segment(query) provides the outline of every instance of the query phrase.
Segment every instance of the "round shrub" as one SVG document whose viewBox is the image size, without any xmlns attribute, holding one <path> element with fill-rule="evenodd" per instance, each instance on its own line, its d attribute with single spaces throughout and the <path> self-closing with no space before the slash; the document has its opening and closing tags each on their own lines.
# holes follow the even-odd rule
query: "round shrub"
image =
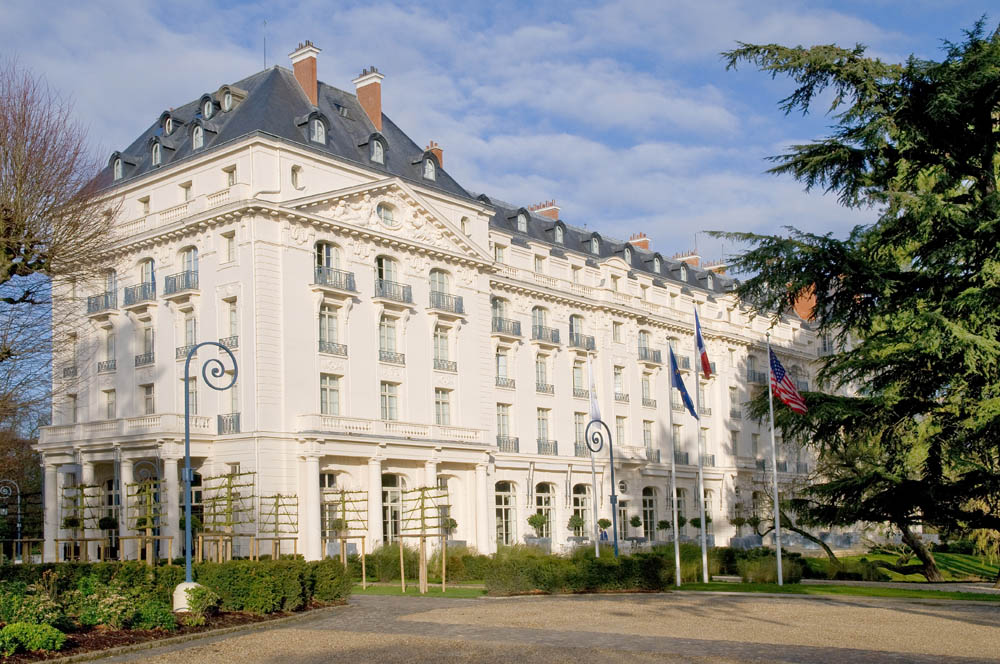
<svg viewBox="0 0 1000 664">
<path fill-rule="evenodd" d="M 191 614 L 202 616 L 213 615 L 217 613 L 222 601 L 221 597 L 211 589 L 200 585 L 193 587 L 187 588 L 185 592 L 188 600 L 188 609 Z"/>
<path fill-rule="evenodd" d="M 5 626 L 0 632 L 0 650 L 6 657 L 21 651 L 33 652 L 38 651 L 59 651 L 63 646 L 66 639 L 65 635 L 57 629 L 49 625 L 44 625 L 24 623 L 13 623 Z"/>
<path fill-rule="evenodd" d="M 313 597 L 317 600 L 323 602 L 330 602 L 342 600 L 349 595 L 353 582 L 347 572 L 339 561 L 329 559 L 311 563 Z"/>
<path fill-rule="evenodd" d="M 131 626 L 136 629 L 174 631 L 177 626 L 176 619 L 169 605 L 157 599 L 150 598 L 140 603 L 137 608 Z"/>
</svg>

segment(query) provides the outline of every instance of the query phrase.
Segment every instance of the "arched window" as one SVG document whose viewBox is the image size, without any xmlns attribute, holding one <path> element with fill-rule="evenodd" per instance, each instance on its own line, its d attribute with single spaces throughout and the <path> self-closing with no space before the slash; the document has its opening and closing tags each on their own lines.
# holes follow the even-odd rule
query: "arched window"
<svg viewBox="0 0 1000 664">
<path fill-rule="evenodd" d="M 203 147 L 204 139 L 204 134 L 202 126 L 195 126 L 193 130 L 192 139 L 192 149 L 196 150 Z"/>
<path fill-rule="evenodd" d="M 228 90 L 223 94 L 222 109 L 227 112 L 232 109 L 232 93 Z"/>
<path fill-rule="evenodd" d="M 449 274 L 443 270 L 437 269 L 433 269 L 430 273 L 430 289 L 432 293 L 437 293 L 446 294 L 450 293 L 450 281 Z"/>
<path fill-rule="evenodd" d="M 386 203 L 379 203 L 376 209 L 378 217 L 384 225 L 391 227 L 395 225 L 393 210 L 392 206 Z"/>
<path fill-rule="evenodd" d="M 430 180 L 436 180 L 436 166 L 434 161 L 429 158 L 425 158 L 423 165 L 423 178 Z"/>
<path fill-rule="evenodd" d="M 380 140 L 375 139 L 371 141 L 371 160 L 376 163 L 384 164 L 384 148 Z"/>
<path fill-rule="evenodd" d="M 591 487 L 586 484 L 578 484 L 573 487 L 572 498 L 573 514 L 582 518 L 585 526 L 575 528 L 573 534 L 578 537 L 582 536 L 592 528 L 592 510 Z"/>
<path fill-rule="evenodd" d="M 498 546 L 502 545 L 509 546 L 515 543 L 516 539 L 515 530 L 515 512 L 516 504 L 514 486 L 511 482 L 503 481 L 495 483 L 496 529 Z"/>
<path fill-rule="evenodd" d="M 503 319 L 507 318 L 508 308 L 508 302 L 501 298 L 494 297 L 491 301 L 492 315 L 493 319 Z"/>
<path fill-rule="evenodd" d="M 114 180 L 118 180 L 122 178 L 123 174 L 123 166 L 121 158 L 115 158 L 113 166 L 113 174 Z"/>
<path fill-rule="evenodd" d="M 651 336 L 649 332 L 645 330 L 640 330 L 638 337 L 639 343 L 639 347 L 648 349 L 650 346 Z"/>
<path fill-rule="evenodd" d="M 711 272 L 706 274 L 706 288 L 710 290 L 714 289 L 714 278 Z"/>
<path fill-rule="evenodd" d="M 318 118 L 314 118 L 311 123 L 311 133 L 310 137 L 313 142 L 325 144 L 326 140 L 325 133 L 325 126 L 322 120 Z"/>
<path fill-rule="evenodd" d="M 624 260 L 627 264 L 631 264 L 632 258 L 631 248 L 626 247 L 624 250 L 623 255 Z"/>
<path fill-rule="evenodd" d="M 548 311 L 544 308 L 536 305 L 532 310 L 532 324 L 535 338 L 541 337 L 542 328 L 548 327 Z"/>
<path fill-rule="evenodd" d="M 539 483 L 535 489 L 535 501 L 536 513 L 545 515 L 546 520 L 539 533 L 540 537 L 547 538 L 551 537 L 552 527 L 552 523 L 554 518 L 555 488 L 551 483 Z"/>
<path fill-rule="evenodd" d="M 523 213 L 518 213 L 517 218 L 517 230 L 520 232 L 527 232 L 527 215 Z"/>
<path fill-rule="evenodd" d="M 688 268 L 686 264 L 682 264 L 680 267 L 680 280 L 684 282 L 688 282 Z"/>
<path fill-rule="evenodd" d="M 173 121 L 171 117 L 167 117 L 164 122 L 163 131 L 164 135 L 168 135 L 172 133 L 173 129 Z"/>
<path fill-rule="evenodd" d="M 590 247 L 591 253 L 596 255 L 599 254 L 600 246 L 598 238 L 595 237 L 590 240 Z"/>
<path fill-rule="evenodd" d="M 396 541 L 399 537 L 401 531 L 402 517 L 402 494 L 405 487 L 405 481 L 401 476 L 393 474 L 383 474 L 381 479 L 382 489 L 382 506 L 383 542 L 387 543 Z"/>
<path fill-rule="evenodd" d="M 210 119 L 214 112 L 214 106 L 212 100 L 205 100 L 202 107 L 202 115 L 204 119 Z"/>
<path fill-rule="evenodd" d="M 655 257 L 653 263 L 653 268 L 655 273 L 660 274 L 661 272 L 662 267 L 661 266 L 661 262 L 659 257 Z"/>
<path fill-rule="evenodd" d="M 557 225 L 554 230 L 554 238 L 556 243 L 560 244 L 564 244 L 564 232 L 562 227 Z"/>
<path fill-rule="evenodd" d="M 649 542 L 655 539 L 657 520 L 657 497 L 655 488 L 651 487 L 644 487 L 642 491 L 642 519 L 643 535 Z"/>
<path fill-rule="evenodd" d="M 386 281 L 395 282 L 397 273 L 397 264 L 395 260 L 386 256 L 378 256 L 375 263 L 376 279 Z"/>
<path fill-rule="evenodd" d="M 569 332 L 571 337 L 583 334 L 583 325 L 584 321 L 582 316 L 575 314 L 570 316 L 569 321 Z"/>
<path fill-rule="evenodd" d="M 686 518 L 686 509 L 687 491 L 683 488 L 676 488 L 677 502 L 678 526 L 680 533 L 685 532 L 681 524 L 685 522 L 681 520 Z"/>
<path fill-rule="evenodd" d="M 152 165 L 156 166 L 160 165 L 161 161 L 161 147 L 159 143 L 153 143 L 151 151 L 151 157 Z"/>
<path fill-rule="evenodd" d="M 181 256 L 182 268 L 185 273 L 196 273 L 198 270 L 198 251 L 196 247 L 189 247 L 181 251 Z"/>
<path fill-rule="evenodd" d="M 326 269 L 340 269 L 341 261 L 341 252 L 338 246 L 328 242 L 318 242 L 316 245 L 316 267 Z"/>
</svg>

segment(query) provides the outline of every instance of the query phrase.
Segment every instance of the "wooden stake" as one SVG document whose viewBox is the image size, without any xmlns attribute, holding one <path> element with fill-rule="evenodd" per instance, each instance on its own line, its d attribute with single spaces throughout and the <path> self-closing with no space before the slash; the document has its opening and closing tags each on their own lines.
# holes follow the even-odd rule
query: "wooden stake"
<svg viewBox="0 0 1000 664">
<path fill-rule="evenodd" d="M 441 543 L 441 572 L 442 594 L 444 594 L 446 589 L 446 565 L 447 553 L 445 536 L 442 536 Z"/>
<path fill-rule="evenodd" d="M 426 536 L 421 535 L 420 540 L 419 565 L 419 588 L 421 594 L 426 594 L 428 590 L 427 575 Z"/>
<path fill-rule="evenodd" d="M 401 574 L 401 587 L 404 595 L 406 590 L 405 573 L 404 561 L 403 544 L 403 538 L 399 537 L 399 543 L 400 570 Z"/>
<path fill-rule="evenodd" d="M 361 550 L 362 584 L 363 589 L 366 589 L 366 564 L 365 560 L 366 556 L 366 550 L 365 537 L 362 537 L 361 542 Z"/>
</svg>

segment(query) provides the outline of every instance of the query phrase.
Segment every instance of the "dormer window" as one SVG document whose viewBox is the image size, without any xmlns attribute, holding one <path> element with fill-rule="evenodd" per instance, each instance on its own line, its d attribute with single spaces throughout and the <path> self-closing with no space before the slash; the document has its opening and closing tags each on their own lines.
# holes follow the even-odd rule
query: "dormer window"
<svg viewBox="0 0 1000 664">
<path fill-rule="evenodd" d="M 151 150 L 151 160 L 153 166 L 157 166 L 161 164 L 161 147 L 159 143 L 154 143 Z"/>
<path fill-rule="evenodd" d="M 202 107 L 202 115 L 204 119 L 209 119 L 212 117 L 214 110 L 213 104 L 211 100 L 205 100 Z"/>
<path fill-rule="evenodd" d="M 168 117 L 164 120 L 163 131 L 164 135 L 168 135 L 172 133 L 173 129 L 173 122 L 172 118 Z"/>
<path fill-rule="evenodd" d="M 430 180 L 436 180 L 436 166 L 433 160 L 429 158 L 425 158 L 423 166 L 423 178 Z"/>
<path fill-rule="evenodd" d="M 314 118 L 311 123 L 311 139 L 313 142 L 325 144 L 326 141 L 325 136 L 325 126 L 320 118 Z"/>
<path fill-rule="evenodd" d="M 223 111 L 229 112 L 232 108 L 232 93 L 228 90 L 223 94 L 222 107 Z"/>
<path fill-rule="evenodd" d="M 660 257 L 655 257 L 653 263 L 653 269 L 655 273 L 660 274 L 661 272 L 661 262 L 659 258 Z"/>
<path fill-rule="evenodd" d="M 192 149 L 196 150 L 202 148 L 204 143 L 204 132 L 202 126 L 195 126 L 193 130 L 192 137 Z"/>
<path fill-rule="evenodd" d="M 591 253 L 596 255 L 599 254 L 600 247 L 598 238 L 595 237 L 590 240 L 590 249 Z"/>
<path fill-rule="evenodd" d="M 519 232 L 526 233 L 527 231 L 527 215 L 523 213 L 518 213 L 517 218 L 517 229 Z"/>
<path fill-rule="evenodd" d="M 710 290 L 714 289 L 714 280 L 713 276 L 710 271 L 706 276 L 706 288 Z"/>
<path fill-rule="evenodd" d="M 632 255 L 631 252 L 630 248 L 626 247 L 624 250 L 623 254 L 624 260 L 627 264 L 631 264 Z"/>
<path fill-rule="evenodd" d="M 561 226 L 556 225 L 554 232 L 554 238 L 556 243 L 560 244 L 564 244 L 564 232 Z"/>
<path fill-rule="evenodd" d="M 686 282 L 688 281 L 688 269 L 686 264 L 682 264 L 680 268 L 680 280 Z"/>
<path fill-rule="evenodd" d="M 384 148 L 381 141 L 377 140 L 371 140 L 371 160 L 376 163 L 380 164 L 384 164 Z"/>
<path fill-rule="evenodd" d="M 113 174 L 114 180 L 118 180 L 122 178 L 123 174 L 123 166 L 121 158 L 115 158 L 113 166 Z"/>
</svg>

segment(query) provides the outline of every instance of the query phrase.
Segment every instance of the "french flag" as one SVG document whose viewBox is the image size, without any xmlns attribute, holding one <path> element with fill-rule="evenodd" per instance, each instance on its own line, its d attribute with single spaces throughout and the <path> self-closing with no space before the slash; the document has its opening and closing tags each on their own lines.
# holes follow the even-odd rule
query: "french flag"
<svg viewBox="0 0 1000 664">
<path fill-rule="evenodd" d="M 707 350 L 702 335 L 697 309 L 696 307 L 694 311 L 696 330 L 696 346 L 701 362 L 703 376 L 708 379 L 711 375 L 711 365 L 708 357 Z"/>
</svg>

